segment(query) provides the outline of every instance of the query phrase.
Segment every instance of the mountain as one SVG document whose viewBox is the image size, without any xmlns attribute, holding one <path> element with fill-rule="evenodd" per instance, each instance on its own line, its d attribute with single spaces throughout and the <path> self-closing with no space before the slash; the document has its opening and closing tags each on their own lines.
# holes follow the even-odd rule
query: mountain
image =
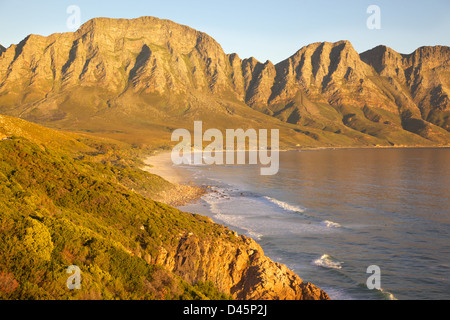
<svg viewBox="0 0 450 320">
<path fill-rule="evenodd" d="M 401 55 L 384 46 L 379 46 L 360 55 L 361 59 L 373 67 L 379 75 L 386 77 L 396 88 L 405 87 L 412 100 L 412 104 L 419 109 L 421 118 L 445 129 L 450 131 L 450 111 L 449 107 L 450 81 L 450 48 L 442 46 L 428 47 L 422 47 L 408 55 Z"/>
<path fill-rule="evenodd" d="M 279 63 L 267 74 L 265 82 L 274 84 L 246 101 L 252 106 L 285 121 L 337 132 L 352 129 L 392 144 L 416 142 L 420 144 L 421 138 L 444 144 L 448 143 L 448 122 L 450 112 L 446 87 L 450 84 L 448 76 L 450 52 L 448 47 L 423 48 L 404 58 L 390 49 L 386 57 L 382 58 L 378 48 L 359 55 L 348 41 L 342 41 L 335 43 L 317 43 L 306 46 L 289 58 Z"/>
<path fill-rule="evenodd" d="M 122 144 L 56 131 L 12 117 L 0 116 L 1 132 L 9 138 L 0 140 L 0 299 L 26 300 L 69 299 L 307 299 L 328 299 L 328 295 L 314 285 L 304 281 L 285 266 L 270 260 L 253 240 L 230 230 L 203 216 L 182 212 L 165 204 L 153 200 L 150 192 L 169 191 L 172 184 L 159 177 L 138 169 L 129 159 L 133 157 Z M 81 269 L 81 290 L 70 290 L 65 286 L 69 276 L 66 271 L 73 264 Z M 120 152 L 120 161 L 115 161 L 118 155 L 113 152 Z M 52 145 L 49 140 L 54 137 Z"/>
<path fill-rule="evenodd" d="M 280 128 L 281 147 L 356 146 L 394 145 L 423 146 L 448 145 L 450 140 L 449 125 L 449 47 L 424 47 L 407 56 L 381 46 L 358 55 L 349 41 L 315 43 L 304 47 L 287 59 L 275 65 L 269 61 L 262 63 L 253 58 L 242 59 L 236 54 L 226 54 L 218 43 L 207 34 L 173 22 L 150 17 L 143 17 L 131 20 L 100 18 L 90 20 L 73 33 L 54 34 L 46 37 L 31 34 L 18 44 L 10 47 L 0 55 L 0 113 L 18 117 L 50 127 L 93 134 L 139 144 L 169 145 L 171 132 L 177 128 L 192 129 L 194 120 L 202 120 L 205 128 Z"/>
</svg>

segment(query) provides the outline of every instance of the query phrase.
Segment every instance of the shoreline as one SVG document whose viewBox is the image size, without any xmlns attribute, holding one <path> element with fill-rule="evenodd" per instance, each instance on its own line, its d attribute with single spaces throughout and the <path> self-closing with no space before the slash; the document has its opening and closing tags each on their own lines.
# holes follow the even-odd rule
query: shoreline
<svg viewBox="0 0 450 320">
<path fill-rule="evenodd" d="M 192 180 L 188 179 L 177 170 L 172 163 L 171 158 L 171 151 L 167 150 L 155 150 L 154 153 L 143 156 L 143 161 L 146 165 L 141 169 L 161 177 L 175 186 L 169 190 L 162 191 L 156 201 L 162 202 L 175 207 L 182 206 L 198 201 L 204 195 L 208 193 L 208 186 L 203 186 L 195 184 Z M 354 146 L 339 146 L 337 147 L 324 147 L 298 148 L 282 149 L 277 151 L 281 152 L 296 151 L 298 152 L 309 151 L 334 150 L 346 150 L 369 149 L 450 149 L 450 146 Z M 227 152 L 225 150 L 218 152 Z"/>
<path fill-rule="evenodd" d="M 436 146 L 410 146 L 406 145 L 404 146 L 354 146 L 356 147 L 351 146 L 347 146 L 327 147 L 320 147 L 304 148 L 292 149 L 288 149 L 278 150 L 281 151 L 309 151 L 324 150 L 345 149 L 450 149 L 450 145 Z"/>
<path fill-rule="evenodd" d="M 310 151 L 323 150 L 346 149 L 450 149 L 450 145 L 427 146 L 419 145 L 398 145 L 396 146 L 335 146 L 313 147 L 294 147 L 283 149 L 278 149 L 279 152 L 294 151 Z M 162 154 L 170 154 L 171 152 L 170 150 L 162 149 L 155 149 L 152 154 L 148 154 L 143 156 L 145 162 L 149 158 L 158 156 Z M 248 151 L 247 149 L 243 150 L 233 150 L 233 152 L 237 152 Z M 227 150 L 216 151 L 219 152 L 227 152 Z M 260 151 L 259 149 L 250 151 Z M 191 154 L 195 152 L 191 150 Z M 266 150 L 271 152 L 271 149 Z"/>
<path fill-rule="evenodd" d="M 146 156 L 143 161 L 145 163 L 145 167 L 141 168 L 143 170 L 161 177 L 172 184 L 173 188 L 161 192 L 158 197 L 154 199 L 154 200 L 176 207 L 181 206 L 198 201 L 203 195 L 207 193 L 207 187 L 196 185 L 189 181 L 185 180 L 182 176 L 172 165 L 170 157 L 170 151 L 165 151 Z"/>
<path fill-rule="evenodd" d="M 247 248 L 237 255 L 242 259 L 248 253 L 253 260 L 249 261 L 255 261 L 259 267 L 253 270 L 262 270 L 258 277 L 262 277 L 262 280 L 251 280 L 254 281 L 262 281 L 263 284 L 274 283 L 273 288 L 278 291 L 279 283 L 284 288 L 281 297 L 288 292 L 290 287 L 298 287 L 302 289 L 296 291 L 295 296 L 291 296 L 286 300 L 302 300 L 301 296 L 308 295 L 315 296 L 315 299 L 319 299 L 332 300 L 326 290 L 309 281 L 302 278 L 300 273 L 294 271 L 286 265 L 273 259 L 271 255 L 267 255 L 259 243 L 259 238 L 239 232 L 239 237 L 237 229 L 231 226 L 227 226 L 226 222 L 221 221 L 217 221 L 209 215 L 192 211 L 186 211 L 181 208 L 180 210 L 186 212 L 190 212 L 199 214 L 212 223 L 223 226 L 233 235 L 244 240 Z M 181 174 L 180 170 L 185 173 L 186 169 L 182 169 L 178 170 L 171 160 L 171 152 L 165 149 L 148 156 L 143 160 L 147 166 L 145 170 L 153 174 L 159 175 L 171 183 L 175 183 L 179 186 L 190 188 L 201 188 L 203 192 L 192 195 L 192 197 L 185 195 L 184 202 L 177 205 L 180 207 L 195 202 L 200 199 L 203 195 L 216 192 L 214 189 L 214 184 L 208 185 L 194 185 L 192 174 L 188 169 L 187 174 Z M 269 286 L 265 285 L 263 291 L 272 290 Z M 285 274 L 288 274 L 288 281 L 284 280 Z M 264 280 L 267 274 L 270 281 Z M 273 272 L 271 266 L 275 266 Z M 272 295 L 269 299 L 273 299 Z M 189 239 L 195 238 L 193 236 Z"/>
<path fill-rule="evenodd" d="M 158 169 L 164 166 L 165 170 L 165 177 L 169 177 L 171 176 L 177 179 L 179 182 L 192 180 L 193 172 L 197 172 L 197 169 L 192 170 L 183 165 L 183 168 L 177 168 L 177 166 L 172 164 L 170 154 L 171 156 L 171 152 L 166 150 L 161 150 L 161 152 L 156 153 L 146 158 L 146 163 L 152 164 L 156 163 L 155 160 L 158 160 L 158 165 L 154 166 L 152 173 L 158 174 Z M 328 283 L 321 285 L 317 278 L 312 277 L 310 271 L 306 267 L 306 272 L 302 269 L 290 269 L 295 270 L 294 272 L 301 277 L 317 285 L 330 295 L 331 299 L 341 299 L 338 297 L 345 297 L 342 299 L 351 299 L 353 296 L 348 293 L 346 286 L 341 286 L 332 289 L 336 289 L 328 291 Z M 230 230 L 238 230 L 239 234 L 244 234 L 253 239 L 259 244 L 263 246 L 264 251 L 270 259 L 275 259 L 272 261 L 281 261 L 281 263 L 284 263 L 289 266 L 290 261 L 286 260 L 283 262 L 281 260 L 277 260 L 277 255 L 276 251 L 272 251 L 271 247 L 265 247 L 267 244 L 267 240 L 263 238 L 259 238 L 255 237 L 251 234 L 249 235 L 245 233 L 246 229 L 240 230 L 238 224 L 230 223 L 232 225 L 229 225 Z M 388 291 L 380 291 L 380 296 L 376 299 L 395 299 L 399 293 L 397 292 L 390 293 L 392 288 L 387 287 L 384 289 Z M 312 151 L 334 149 L 338 150 L 343 149 L 379 149 L 377 148 L 354 148 L 356 147 L 348 148 L 343 147 L 341 148 L 322 148 L 295 150 L 282 150 L 285 151 Z M 229 220 L 223 220 L 215 215 L 206 214 L 213 222 L 224 225 L 228 225 Z M 210 211 L 207 206 L 203 209 L 202 202 L 200 202 L 200 208 L 205 211 L 197 211 L 193 210 L 198 206 L 188 207 L 187 212 L 197 212 L 202 215 L 206 215 L 205 214 L 206 210 Z M 406 147 L 407 149 L 416 149 L 419 154 L 422 148 L 424 153 L 428 153 L 424 149 L 432 149 L 439 150 L 443 148 L 428 147 L 423 147 L 419 148 L 415 147 Z M 193 181 L 199 184 L 205 183 L 210 183 L 210 180 L 206 179 L 201 179 L 205 177 L 202 173 L 198 175 L 198 179 Z M 331 254 L 326 248 L 325 251 L 318 251 L 318 257 L 327 253 Z M 357 292 L 355 295 L 360 295 L 364 297 L 369 294 Z M 242 210 L 247 212 L 253 210 L 246 206 Z M 341 261 L 345 261 L 342 263 L 348 263 L 351 265 L 352 260 L 338 260 Z M 398 154 L 409 154 L 409 151 L 402 151 Z M 399 147 L 388 147 L 383 149 L 396 149 Z M 345 226 L 345 223 L 343 223 L 339 220 L 332 220 L 338 222 Z M 202 171 L 208 176 L 209 176 L 208 171 Z M 441 151 L 447 155 L 448 151 Z M 211 182 L 214 187 L 214 181 L 211 181 Z M 330 152 L 327 155 L 334 154 Z M 306 263 L 307 263 L 312 260 L 307 260 Z M 367 151 L 372 154 L 374 152 Z M 448 150 L 448 147 L 443 149 Z M 343 154 L 342 151 L 338 153 Z M 180 210 L 184 211 L 182 207 Z M 294 157 L 296 155 L 293 153 Z M 403 150 L 405 147 L 402 147 Z M 201 169 L 205 167 L 199 168 Z M 183 171 L 185 174 L 183 175 Z M 206 190 L 207 192 L 210 190 Z M 265 249 L 269 248 L 269 250 Z"/>
</svg>

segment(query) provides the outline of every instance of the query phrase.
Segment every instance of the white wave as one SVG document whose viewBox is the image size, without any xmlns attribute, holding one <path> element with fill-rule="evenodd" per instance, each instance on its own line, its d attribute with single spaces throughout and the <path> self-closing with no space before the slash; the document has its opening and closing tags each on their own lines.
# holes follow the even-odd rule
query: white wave
<svg viewBox="0 0 450 320">
<path fill-rule="evenodd" d="M 344 290 L 333 287 L 330 287 L 324 286 L 320 288 L 323 289 L 328 295 L 331 299 L 332 300 L 356 300 L 357 298 L 353 296 Z"/>
<path fill-rule="evenodd" d="M 331 269 L 342 269 L 342 262 L 337 261 L 327 254 L 325 254 L 320 257 L 320 258 L 313 261 L 313 265 Z"/>
<path fill-rule="evenodd" d="M 327 220 L 323 221 L 320 223 L 328 228 L 339 228 L 342 226 L 338 223 L 337 223 Z"/>
<path fill-rule="evenodd" d="M 249 227 L 245 226 L 244 223 L 243 218 L 240 216 L 226 214 L 222 213 L 216 207 L 213 209 L 216 214 L 215 213 L 215 218 L 219 221 L 221 221 L 233 228 L 238 228 L 242 230 L 245 230 L 246 235 L 252 238 L 257 241 L 261 240 L 262 234 L 257 232 Z"/>
<path fill-rule="evenodd" d="M 298 206 L 295 206 L 279 200 L 272 198 L 268 196 L 264 196 L 264 198 L 275 204 L 281 208 L 287 211 L 294 212 L 304 212 L 304 209 Z"/>
<path fill-rule="evenodd" d="M 210 210 L 213 214 L 220 215 L 221 213 L 221 211 L 217 208 L 217 204 L 215 203 L 210 202 L 209 205 L 210 203 Z"/>
<path fill-rule="evenodd" d="M 211 192 L 204 199 L 209 205 L 210 210 L 214 215 L 215 219 L 224 223 L 232 227 L 238 228 L 245 231 L 246 234 L 257 241 L 259 241 L 263 235 L 257 232 L 251 228 L 245 225 L 244 217 L 235 214 L 231 214 L 222 208 L 224 203 L 226 203 L 226 200 L 230 199 L 225 189 L 221 188 L 212 187 L 212 189 L 217 192 Z"/>
<path fill-rule="evenodd" d="M 263 236 L 262 234 L 258 233 L 247 228 L 244 228 L 248 233 L 250 237 L 251 238 L 255 240 L 256 241 L 260 241 L 262 236 Z"/>
</svg>

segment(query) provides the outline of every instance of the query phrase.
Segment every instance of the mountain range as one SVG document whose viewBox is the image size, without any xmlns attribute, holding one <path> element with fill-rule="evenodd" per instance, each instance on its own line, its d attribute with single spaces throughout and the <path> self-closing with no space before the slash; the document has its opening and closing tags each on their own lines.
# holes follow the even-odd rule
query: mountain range
<svg viewBox="0 0 450 320">
<path fill-rule="evenodd" d="M 276 64 L 269 61 L 263 63 L 253 58 L 242 59 L 236 53 L 226 54 L 218 42 L 203 32 L 173 22 L 152 17 L 129 19 L 95 18 L 82 25 L 76 32 L 56 33 L 49 36 L 30 35 L 19 43 L 8 48 L 0 47 L 0 113 L 20 118 L 54 128 L 92 134 L 144 145 L 169 145 L 171 132 L 177 128 L 192 129 L 194 120 L 202 120 L 205 128 L 279 128 L 281 148 L 347 146 L 442 146 L 450 143 L 450 48 L 444 46 L 422 47 L 409 54 L 401 54 L 383 45 L 359 54 L 349 41 L 313 43 L 302 48 L 290 57 Z"/>
</svg>

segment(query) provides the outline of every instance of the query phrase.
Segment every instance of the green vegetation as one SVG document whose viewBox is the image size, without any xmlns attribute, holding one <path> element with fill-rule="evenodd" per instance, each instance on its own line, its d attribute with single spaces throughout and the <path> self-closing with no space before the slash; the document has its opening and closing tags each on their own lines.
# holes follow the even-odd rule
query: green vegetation
<svg viewBox="0 0 450 320">
<path fill-rule="evenodd" d="M 161 178 L 139 170 L 129 164 L 134 162 L 122 155 L 132 153 L 133 148 L 120 150 L 101 143 L 95 146 L 98 151 L 87 154 L 75 153 L 66 149 L 51 149 L 20 137 L 0 141 L 0 299 L 225 299 L 230 298 L 217 290 L 212 283 L 188 284 L 179 277 L 154 263 L 162 246 L 169 251 L 183 235 L 193 231 L 198 237 L 218 238 L 225 228 L 210 222 L 204 217 L 181 212 L 164 204 L 153 201 L 129 189 L 128 184 L 143 188 L 150 193 L 168 187 L 169 183 Z M 69 265 L 77 265 L 82 271 L 82 290 L 70 290 L 65 286 L 69 275 L 66 271 Z"/>
</svg>

